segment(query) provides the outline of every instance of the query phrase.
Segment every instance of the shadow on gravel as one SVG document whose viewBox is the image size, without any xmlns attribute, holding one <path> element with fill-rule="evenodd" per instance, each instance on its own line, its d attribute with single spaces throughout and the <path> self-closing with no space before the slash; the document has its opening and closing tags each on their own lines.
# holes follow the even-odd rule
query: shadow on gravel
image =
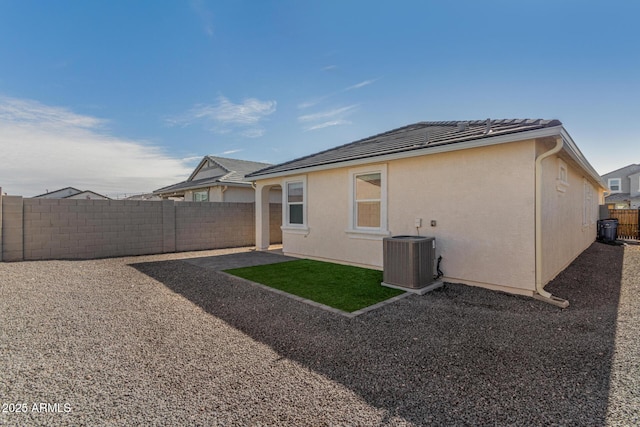
<svg viewBox="0 0 640 427">
<path fill-rule="evenodd" d="M 555 294 L 570 300 L 572 306 L 564 310 L 530 299 L 454 284 L 424 296 L 411 296 L 354 319 L 347 319 L 229 278 L 214 271 L 181 261 L 172 261 L 137 264 L 133 266 L 254 339 L 270 346 L 283 357 L 293 360 L 349 388 L 370 404 L 417 424 L 476 425 L 605 425 L 624 248 L 595 243 L 546 288 Z"/>
</svg>

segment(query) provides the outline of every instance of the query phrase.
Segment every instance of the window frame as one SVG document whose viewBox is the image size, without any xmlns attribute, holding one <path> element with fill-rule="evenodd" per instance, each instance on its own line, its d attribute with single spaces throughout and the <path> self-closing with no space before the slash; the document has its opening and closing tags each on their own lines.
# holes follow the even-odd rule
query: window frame
<svg viewBox="0 0 640 427">
<path fill-rule="evenodd" d="M 611 194 L 616 193 L 621 193 L 622 191 L 622 178 L 609 178 L 607 184 L 609 190 Z M 613 182 L 616 181 L 618 182 L 618 190 L 612 190 L 611 187 L 612 182 Z"/>
<path fill-rule="evenodd" d="M 307 183 L 306 176 L 299 176 L 290 178 L 282 182 L 282 202 L 284 210 L 282 217 L 283 224 L 281 228 L 285 231 L 308 231 L 307 220 L 307 204 L 308 200 L 307 191 Z M 302 183 L 302 202 L 297 202 L 289 203 L 289 184 Z M 290 223 L 290 211 L 289 206 L 293 204 L 302 206 L 302 223 Z"/>
<path fill-rule="evenodd" d="M 388 202 L 387 179 L 387 164 L 378 164 L 358 168 L 350 169 L 348 179 L 349 196 L 348 213 L 348 227 L 346 232 L 350 237 L 361 238 L 368 238 L 381 239 L 382 237 L 390 235 L 388 228 Z M 380 195 L 380 227 L 358 227 L 357 220 L 356 178 L 359 176 L 379 173 L 381 182 Z"/>
<path fill-rule="evenodd" d="M 209 190 L 207 189 L 203 189 L 205 190 L 195 190 L 193 191 L 192 200 L 195 202 L 209 202 L 210 197 L 209 196 Z M 201 194 L 204 193 L 206 197 L 206 200 L 196 200 L 196 196 L 197 194 Z"/>
</svg>

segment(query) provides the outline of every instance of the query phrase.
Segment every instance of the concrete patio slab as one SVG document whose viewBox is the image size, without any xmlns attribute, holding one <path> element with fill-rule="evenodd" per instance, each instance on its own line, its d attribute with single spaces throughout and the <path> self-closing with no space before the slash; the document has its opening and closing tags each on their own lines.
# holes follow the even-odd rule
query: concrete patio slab
<svg viewBox="0 0 640 427">
<path fill-rule="evenodd" d="M 222 255 L 185 259 L 184 262 L 201 267 L 208 268 L 219 271 L 236 268 L 250 267 L 254 266 L 271 264 L 284 262 L 299 259 L 292 257 L 285 256 L 279 251 L 251 251 L 245 252 Z"/>
</svg>

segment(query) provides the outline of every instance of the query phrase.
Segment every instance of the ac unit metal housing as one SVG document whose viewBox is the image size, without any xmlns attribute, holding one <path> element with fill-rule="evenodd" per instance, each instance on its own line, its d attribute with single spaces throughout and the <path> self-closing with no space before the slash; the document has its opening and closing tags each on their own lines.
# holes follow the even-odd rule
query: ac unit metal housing
<svg viewBox="0 0 640 427">
<path fill-rule="evenodd" d="M 413 289 L 420 289 L 431 285 L 435 280 L 435 269 L 436 249 L 434 237 L 411 236 L 394 236 L 383 239 L 383 285 Z"/>
</svg>

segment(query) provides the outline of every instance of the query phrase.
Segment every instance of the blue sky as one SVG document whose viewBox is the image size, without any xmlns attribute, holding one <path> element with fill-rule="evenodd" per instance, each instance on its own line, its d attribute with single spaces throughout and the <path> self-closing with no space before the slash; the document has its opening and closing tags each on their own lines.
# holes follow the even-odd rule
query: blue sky
<svg viewBox="0 0 640 427">
<path fill-rule="evenodd" d="M 602 174 L 639 161 L 640 85 L 640 2 L 630 1 L 426 1 L 189 1 L 66 1 L 0 0 L 0 185 L 6 193 L 30 196 L 70 185 L 114 196 L 145 192 L 185 179 L 204 154 L 278 163 L 418 121 L 517 118 L 559 118 L 593 166 Z"/>
</svg>

